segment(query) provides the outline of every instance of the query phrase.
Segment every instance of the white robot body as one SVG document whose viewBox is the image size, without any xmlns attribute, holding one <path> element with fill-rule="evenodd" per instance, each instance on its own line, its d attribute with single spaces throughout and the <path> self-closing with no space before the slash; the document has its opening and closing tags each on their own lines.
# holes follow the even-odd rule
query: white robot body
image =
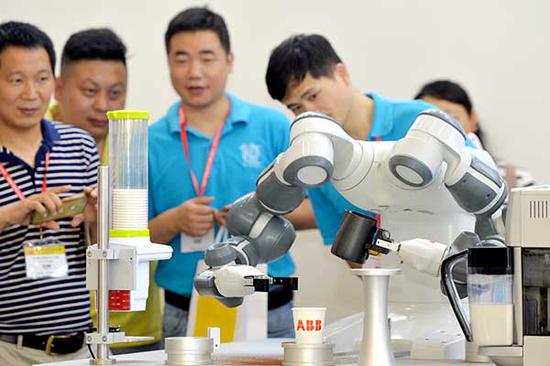
<svg viewBox="0 0 550 366">
<path fill-rule="evenodd" d="M 446 358 L 448 353 L 441 355 L 440 348 L 448 349 L 447 345 L 463 342 L 463 338 L 455 336 L 459 331 L 447 301 L 441 294 L 439 276 L 441 264 L 451 250 L 451 245 L 464 231 L 475 232 L 486 238 L 497 233 L 492 220 L 506 198 L 506 188 L 489 155 L 482 151 L 466 147 L 466 136 L 459 123 L 440 111 L 431 110 L 420 113 L 404 138 L 394 142 L 372 142 L 353 140 L 336 122 L 325 116 L 313 113 L 301 114 L 292 124 L 290 145 L 258 179 L 256 191 L 236 201 L 226 217 L 227 225 L 232 234 L 242 237 L 238 243 L 223 243 L 210 247 L 204 260 L 212 269 L 195 278 L 195 286 L 201 294 L 215 297 L 228 306 L 238 306 L 253 289 L 245 285 L 255 275 L 241 272 L 239 266 L 253 266 L 275 260 L 288 251 L 295 237 L 291 224 L 281 216 L 296 209 L 305 197 L 305 189 L 317 187 L 330 180 L 338 192 L 352 204 L 366 211 L 374 211 L 380 215 L 380 229 L 373 219 L 354 213 L 346 213 L 332 247 L 332 253 L 343 259 L 358 263 L 363 263 L 371 249 L 389 254 L 377 257 L 371 256 L 366 265 L 390 268 L 401 267 L 402 273 L 391 280 L 389 295 L 390 312 L 407 319 L 405 328 L 413 328 L 407 336 L 398 325 L 391 329 L 416 343 L 420 336 L 420 343 L 410 349 L 413 357 Z M 227 277 L 219 268 L 225 264 L 224 270 L 235 275 Z M 433 320 L 435 313 L 442 324 L 434 325 Z M 443 327 L 449 332 L 440 338 Z M 235 277 L 248 281 L 234 281 Z M 448 357 L 460 356 L 454 353 Z"/>
</svg>

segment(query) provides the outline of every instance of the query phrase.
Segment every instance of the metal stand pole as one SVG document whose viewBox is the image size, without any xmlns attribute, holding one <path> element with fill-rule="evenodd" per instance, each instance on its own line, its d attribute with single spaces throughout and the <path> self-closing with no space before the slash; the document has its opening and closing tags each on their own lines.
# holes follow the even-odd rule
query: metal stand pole
<svg viewBox="0 0 550 366">
<path fill-rule="evenodd" d="M 105 256 L 98 259 L 98 288 L 97 293 L 98 334 L 101 342 L 97 344 L 97 352 L 96 359 L 89 360 L 92 365 L 108 365 L 113 364 L 117 361 L 109 358 L 109 344 L 107 343 L 109 336 L 109 322 L 108 299 L 108 269 L 109 259 Z M 106 252 L 109 248 L 109 194 L 110 190 L 109 167 L 105 166 L 99 166 L 99 181 L 98 218 L 98 250 Z"/>
<path fill-rule="evenodd" d="M 358 366 L 395 366 L 395 361 L 390 341 L 390 335 L 388 317 L 388 288 L 390 276 L 394 275 L 400 271 L 399 269 L 368 268 L 370 269 L 356 269 L 351 271 L 362 278 L 363 284 L 365 302 L 364 325 L 363 339 Z"/>
</svg>

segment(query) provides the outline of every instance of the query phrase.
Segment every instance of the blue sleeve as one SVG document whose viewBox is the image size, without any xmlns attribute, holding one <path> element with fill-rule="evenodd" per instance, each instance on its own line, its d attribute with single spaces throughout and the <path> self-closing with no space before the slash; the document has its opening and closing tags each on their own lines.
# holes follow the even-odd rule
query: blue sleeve
<svg viewBox="0 0 550 366">
<path fill-rule="evenodd" d="M 151 186 L 149 183 L 148 194 L 148 220 L 151 220 L 157 216 L 154 208 L 154 204 L 153 199 L 154 197 L 152 193 Z"/>
<path fill-rule="evenodd" d="M 274 111 L 273 119 L 276 124 L 277 128 L 276 129 L 277 133 L 273 136 L 274 140 L 274 144 L 278 152 L 275 157 L 281 152 L 283 152 L 287 150 L 289 146 L 290 142 L 290 127 L 291 125 L 288 119 L 282 112 Z"/>
</svg>

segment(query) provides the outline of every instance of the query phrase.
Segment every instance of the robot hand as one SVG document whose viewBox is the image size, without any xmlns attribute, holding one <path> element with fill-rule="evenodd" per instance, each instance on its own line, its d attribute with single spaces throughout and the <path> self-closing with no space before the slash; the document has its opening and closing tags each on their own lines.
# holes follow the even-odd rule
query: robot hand
<svg viewBox="0 0 550 366">
<path fill-rule="evenodd" d="M 364 263 L 370 254 L 386 254 L 396 251 L 404 263 L 420 271 L 435 277 L 439 277 L 441 265 L 449 250 L 449 246 L 444 244 L 425 239 L 417 238 L 398 242 L 393 240 L 389 232 L 378 227 L 377 222 L 374 218 L 355 212 L 347 211 L 342 222 L 340 229 L 336 237 L 331 250 L 333 254 L 345 260 L 360 264 Z"/>
<path fill-rule="evenodd" d="M 208 248 L 205 254 L 205 263 L 211 267 L 196 277 L 194 281 L 195 287 L 200 295 L 215 297 L 228 307 L 235 307 L 241 305 L 243 301 L 243 297 L 250 295 L 257 291 L 267 292 L 270 285 L 281 285 L 289 288 L 293 290 L 297 290 L 297 278 L 288 278 L 268 277 L 256 268 L 250 265 L 244 264 L 239 264 L 243 259 L 244 254 L 240 251 L 239 246 L 246 245 L 247 241 L 241 238 L 236 238 L 226 242 L 218 243 L 214 244 Z"/>
<path fill-rule="evenodd" d="M 254 279 L 268 279 L 265 275 L 254 267 L 245 265 L 229 265 L 219 268 L 212 268 L 200 274 L 195 278 L 194 283 L 195 287 L 200 295 L 214 297 L 228 307 L 236 307 L 242 305 L 244 296 L 252 295 L 255 291 L 254 284 Z"/>
<path fill-rule="evenodd" d="M 253 292 L 246 284 L 245 279 L 248 276 L 257 276 L 264 275 L 253 267 L 245 265 L 237 265 L 237 250 L 235 249 L 239 242 L 239 239 L 232 239 L 227 242 L 215 243 L 208 248 L 205 253 L 205 262 L 210 268 L 197 276 L 194 280 L 194 285 L 200 295 L 215 297 L 228 307 L 235 307 L 241 305 L 243 301 L 243 297 Z"/>
</svg>

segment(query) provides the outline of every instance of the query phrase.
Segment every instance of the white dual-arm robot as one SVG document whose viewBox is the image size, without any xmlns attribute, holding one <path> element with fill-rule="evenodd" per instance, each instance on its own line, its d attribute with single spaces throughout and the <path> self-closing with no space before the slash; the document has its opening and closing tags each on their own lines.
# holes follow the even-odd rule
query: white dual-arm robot
<svg viewBox="0 0 550 366">
<path fill-rule="evenodd" d="M 428 227 L 439 217 L 447 217 L 452 224 L 443 232 L 462 231 L 475 219 L 475 231 L 483 239 L 497 233 L 492 218 L 506 200 L 507 192 L 505 184 L 485 152 L 467 147 L 465 134 L 459 123 L 439 110 L 428 110 L 420 114 L 404 138 L 394 142 L 374 142 L 353 140 L 336 122 L 321 114 L 307 113 L 298 116 L 292 124 L 290 147 L 275 160 L 259 177 L 256 191 L 236 201 L 226 217 L 228 230 L 237 237 L 228 242 L 214 244 L 205 252 L 205 262 L 211 268 L 195 278 L 195 286 L 200 294 L 216 297 L 228 306 L 239 306 L 243 298 L 265 285 L 269 279 L 254 267 L 260 263 L 268 263 L 279 258 L 289 250 L 295 238 L 294 228 L 282 215 L 292 212 L 305 199 L 305 188 L 318 187 L 330 179 L 338 192 L 359 208 L 380 213 L 383 226 L 407 227 L 407 233 L 398 238 L 402 242 L 393 242 L 386 231 L 377 228 L 374 220 L 359 214 L 347 213 L 331 251 L 343 259 L 361 263 L 368 257 L 369 251 L 383 252 L 398 251 L 402 257 L 416 268 L 437 276 L 441 262 L 451 249 L 446 237 L 441 244 L 422 239 L 406 240 L 416 238 L 437 229 L 417 230 L 423 224 Z"/>
</svg>

